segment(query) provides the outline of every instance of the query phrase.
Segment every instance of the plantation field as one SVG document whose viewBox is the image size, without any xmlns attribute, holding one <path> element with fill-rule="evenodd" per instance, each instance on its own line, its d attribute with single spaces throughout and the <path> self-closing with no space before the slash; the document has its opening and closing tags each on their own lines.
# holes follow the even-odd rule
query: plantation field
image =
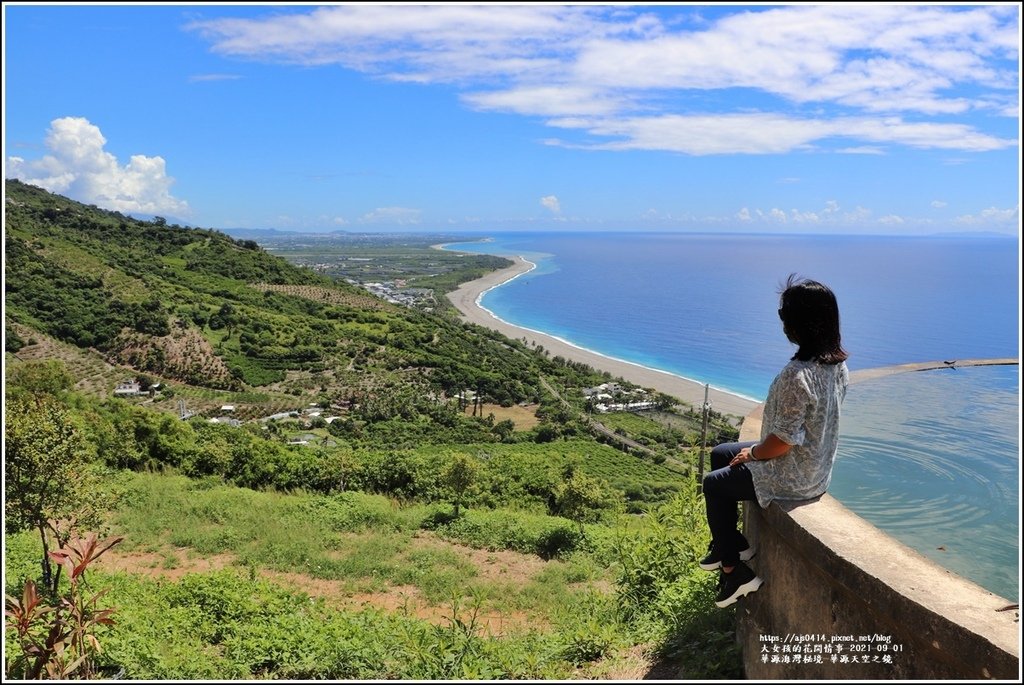
<svg viewBox="0 0 1024 685">
<path fill-rule="evenodd" d="M 262 292 L 272 291 L 334 305 L 340 305 L 357 308 L 363 310 L 393 310 L 394 306 L 372 295 L 340 291 L 322 287 L 298 285 L 284 285 L 261 283 L 254 283 L 251 287 Z"/>
<path fill-rule="evenodd" d="M 480 413 L 483 417 L 493 413 L 496 422 L 511 420 L 514 424 L 517 431 L 529 430 L 540 424 L 540 420 L 536 415 L 537 405 L 504 407 L 496 404 L 484 404 Z M 473 410 L 472 403 L 463 412 L 470 416 Z"/>
<path fill-rule="evenodd" d="M 95 352 L 78 348 L 24 326 L 12 324 L 10 328 L 32 343 L 20 349 L 16 355 L 8 353 L 7 368 L 16 368 L 23 363 L 48 360 L 59 360 L 64 363 L 68 371 L 76 381 L 76 389 L 86 394 L 99 397 L 108 396 L 120 381 L 132 377 L 136 373 L 133 369 L 111 365 Z"/>
<path fill-rule="evenodd" d="M 583 439 L 570 439 L 547 443 L 518 443 L 512 444 L 494 443 L 458 446 L 459 451 L 472 455 L 486 464 L 488 471 L 522 483 L 525 489 L 530 490 L 530 484 L 560 479 L 564 469 L 572 463 L 587 475 L 601 480 L 614 490 L 623 493 L 629 510 L 639 514 L 647 504 L 664 502 L 693 482 L 691 477 L 666 464 L 657 464 L 640 457 L 626 454 L 610 446 Z M 442 446 L 423 445 L 414 450 L 417 460 L 434 461 L 450 450 Z"/>
</svg>

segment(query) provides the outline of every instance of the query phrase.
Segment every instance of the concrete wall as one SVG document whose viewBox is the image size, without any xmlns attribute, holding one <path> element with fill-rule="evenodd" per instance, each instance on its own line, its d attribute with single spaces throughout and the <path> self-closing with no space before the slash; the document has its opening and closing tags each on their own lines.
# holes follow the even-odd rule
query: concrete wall
<svg viewBox="0 0 1024 685">
<path fill-rule="evenodd" d="M 1019 598 L 1010 600 L 996 595 L 938 565 L 869 524 L 826 494 L 816 500 L 772 505 L 765 510 L 753 503 L 745 504 L 745 532 L 760 550 L 750 565 L 766 581 L 760 590 L 739 600 L 737 638 L 743 649 L 746 676 L 751 679 L 883 680 L 894 679 L 1021 680 Z M 743 421 L 741 441 L 760 437 L 761 406 Z M 877 370 L 852 377 L 851 382 L 879 376 Z"/>
</svg>

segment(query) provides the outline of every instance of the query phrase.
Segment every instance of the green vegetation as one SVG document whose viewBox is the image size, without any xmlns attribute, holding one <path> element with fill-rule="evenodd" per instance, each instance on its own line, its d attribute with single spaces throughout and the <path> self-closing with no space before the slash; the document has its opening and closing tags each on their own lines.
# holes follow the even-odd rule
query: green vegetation
<svg viewBox="0 0 1024 685">
<path fill-rule="evenodd" d="M 214 430 L 198 441 L 227 457 L 231 438 L 255 459 L 272 453 L 273 442 L 245 431 L 195 422 L 154 421 L 154 414 L 121 402 L 101 402 L 73 395 L 66 398 L 69 424 L 90 426 L 74 433 L 90 453 L 108 462 L 149 453 L 149 464 L 167 473 L 103 470 L 87 500 L 108 504 L 108 527 L 124 539 L 126 560 L 149 553 L 153 566 L 120 573 L 98 569 L 89 575 L 96 587 L 112 587 L 105 604 L 116 607 L 115 624 L 96 630 L 105 650 L 94 657 L 99 673 L 124 668 L 131 678 L 333 677 L 478 677 L 585 677 L 595 669 L 612 667 L 617 651 L 642 643 L 652 652 L 678 650 L 689 674 L 718 658 L 713 675 L 730 672 L 727 614 L 707 611 L 713 590 L 710 575 L 692 570 L 708 539 L 688 522 L 701 505 L 690 487 L 641 521 L 603 507 L 610 490 L 558 452 L 562 444 L 533 445 L 517 471 L 515 445 L 499 445 L 494 455 L 426 451 L 399 458 L 392 453 L 336 454 L 334 474 L 348 475 L 347 489 L 310 476 L 304 486 L 261 491 L 233 486 L 216 476 L 193 478 L 175 474 L 169 463 L 186 464 L 195 444 L 189 441 L 189 430 Z M 422 603 L 451 613 L 451 620 L 424 620 L 410 614 L 333 607 L 330 597 L 385 592 L 397 587 L 413 588 Z M 523 567 L 530 556 L 547 562 L 528 578 L 515 582 L 490 579 L 459 550 L 468 548 L 525 555 L 510 568 Z M 38 574 L 38 549 L 23 532 L 8 535 L 8 595 Z M 505 506 L 488 506 L 479 489 L 489 468 L 508 475 Z M 531 617 L 522 624 L 545 627 L 493 634 L 473 617 L 524 614 Z M 214 558 L 224 559 L 224 570 L 187 571 L 178 583 L 154 583 L 149 576 Z M 468 508 L 456 516 L 449 500 L 457 464 L 472 463 L 473 476 L 461 481 Z M 337 584 L 328 598 L 270 582 L 282 572 L 301 588 L 325 581 Z M 347 651 L 328 658 L 315 645 L 332 643 L 341 634 L 357 640 L 360 657 Z M 429 657 L 454 647 L 449 640 L 458 640 L 467 671 Z M 569 477 L 558 483 L 543 466 L 544 449 Z M 315 473 L 318 454 L 310 449 L 288 452 Z M 206 654 L 201 672 L 186 656 Z M 260 472 L 255 463 L 244 465 L 240 478 Z M 380 651 L 379 643 L 395 644 L 398 652 Z M 279 662 L 283 639 L 291 656 Z M 280 474 L 299 467 L 284 462 Z M 211 436 L 229 441 L 219 448 Z M 310 491 L 319 481 L 325 492 Z"/>
<path fill-rule="evenodd" d="M 215 231 L 136 221 L 8 180 L 5 424 L 5 563 L 9 616 L 6 673 L 173 679 L 297 678 L 380 679 L 616 678 L 627 671 L 629 654 L 668 661 L 678 678 L 729 678 L 740 674 L 730 635 L 732 612 L 712 610 L 713 576 L 694 569 L 707 544 L 702 508 L 686 466 L 692 458 L 693 415 L 661 412 L 659 420 L 609 415 L 608 426 L 653 448 L 650 457 L 630 454 L 591 435 L 582 390 L 610 379 L 589 367 L 559 359 L 446 314 L 395 306 Z M 532 413 L 529 427 L 474 410 L 483 404 Z M 133 376 L 152 392 L 132 399 L 112 398 L 113 385 Z M 712 416 L 712 435 L 736 437 L 726 417 Z M 486 264 L 446 271 L 446 288 Z M 234 424 L 209 422 L 229 403 Z M 179 400 L 198 413 L 184 420 L 177 415 Z M 62 652 L 44 633 L 72 645 Z"/>
</svg>

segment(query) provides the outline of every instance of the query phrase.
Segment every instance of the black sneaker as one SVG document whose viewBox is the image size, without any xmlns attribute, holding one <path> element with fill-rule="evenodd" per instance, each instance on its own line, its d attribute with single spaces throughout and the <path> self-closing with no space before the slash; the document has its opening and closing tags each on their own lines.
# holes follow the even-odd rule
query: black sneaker
<svg viewBox="0 0 1024 685">
<path fill-rule="evenodd" d="M 699 563 L 700 568 L 707 571 L 714 571 L 722 568 L 721 558 L 718 553 L 714 548 L 713 544 L 709 544 L 709 550 L 707 555 Z M 756 555 L 756 549 L 752 546 L 748 544 L 746 548 L 740 551 L 739 557 L 740 561 L 748 561 Z"/>
<path fill-rule="evenodd" d="M 764 581 L 745 564 L 741 562 L 729 573 L 721 573 L 718 593 L 714 603 L 720 608 L 725 608 L 735 603 L 740 597 L 757 591 Z"/>
</svg>

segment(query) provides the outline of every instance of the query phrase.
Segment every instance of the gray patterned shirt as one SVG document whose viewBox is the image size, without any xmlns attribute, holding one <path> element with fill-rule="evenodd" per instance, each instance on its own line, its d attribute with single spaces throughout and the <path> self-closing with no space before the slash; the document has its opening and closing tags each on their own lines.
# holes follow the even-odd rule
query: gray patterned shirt
<svg viewBox="0 0 1024 685">
<path fill-rule="evenodd" d="M 849 383 L 849 374 L 845 362 L 833 365 L 812 361 L 792 360 L 781 370 L 770 386 L 763 413 L 761 442 L 771 433 L 793 447 L 786 455 L 775 459 L 748 462 L 758 503 L 765 508 L 774 500 L 804 500 L 823 494 L 829 486 L 838 443 L 840 410 Z"/>
</svg>

